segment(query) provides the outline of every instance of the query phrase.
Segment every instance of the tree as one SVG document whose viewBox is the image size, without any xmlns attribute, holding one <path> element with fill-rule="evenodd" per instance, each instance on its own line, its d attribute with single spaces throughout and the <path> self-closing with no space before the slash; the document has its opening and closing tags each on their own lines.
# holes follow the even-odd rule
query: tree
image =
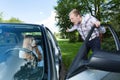
<svg viewBox="0 0 120 80">
<path fill-rule="evenodd" d="M 72 24 L 73 23 L 70 23 L 68 15 L 70 11 L 74 8 L 78 9 L 79 10 L 81 14 L 87 13 L 91 13 L 91 15 L 92 15 L 99 18 L 100 20 L 100 7 L 99 9 L 100 5 L 101 4 L 97 4 L 99 5 L 95 4 L 100 2 L 99 0 L 90 0 L 92 1 L 86 0 L 76 0 L 78 1 L 70 0 L 58 0 L 57 4 L 58 2 L 58 4 L 55 8 L 57 14 L 56 17 L 58 20 L 57 26 L 58 25 L 60 29 L 61 35 L 68 35 L 66 36 L 70 38 L 70 41 L 75 42 L 73 41 L 78 40 L 75 38 L 81 38 L 74 35 L 77 33 L 75 32 L 67 34 L 65 31 L 67 28 L 68 26 L 70 28 Z M 101 2 L 102 3 L 103 0 Z"/>
<path fill-rule="evenodd" d="M 0 22 L 3 22 L 3 12 L 0 12 Z"/>
<path fill-rule="evenodd" d="M 114 25 L 114 27 L 118 33 L 119 31 L 120 33 L 120 1 L 118 0 L 112 0 L 107 4 L 111 7 L 108 7 L 110 19 L 110 22 L 113 22 L 110 24 Z"/>
<path fill-rule="evenodd" d="M 80 2 L 79 1 L 69 0 L 60 0 L 57 2 L 58 4 L 55 8 L 57 14 L 56 17 L 58 20 L 57 26 L 59 26 L 61 34 L 61 35 L 65 35 L 70 38 L 70 41 L 73 42 L 76 40 L 77 40 L 75 35 L 76 33 L 77 32 L 70 33 L 70 35 L 66 33 L 67 26 L 69 28 L 70 28 L 72 24 L 69 20 L 69 16 L 68 15 L 70 11 L 74 8 L 76 8 L 80 10 L 82 8 L 79 4 Z"/>
<path fill-rule="evenodd" d="M 77 1 L 73 0 L 58 0 L 57 4 L 58 2 L 58 4 L 55 8 L 57 14 L 56 18 L 58 19 L 58 23 L 57 25 L 59 26 L 60 30 L 61 33 L 67 35 L 67 37 L 69 37 L 71 39 L 70 37 L 73 37 L 74 41 L 76 39 L 71 35 L 75 35 L 75 33 L 73 33 L 68 36 L 65 31 L 67 27 L 71 26 L 72 24 L 70 23 L 68 15 L 70 11 L 74 8 L 78 9 L 79 10 L 81 14 L 88 13 L 89 13 L 101 21 L 101 23 L 111 23 L 116 28 L 119 33 L 120 31 L 120 21 L 119 23 L 120 19 L 120 0 L 75 0 Z"/>
<path fill-rule="evenodd" d="M 13 23 L 20 23 L 24 22 L 19 19 L 14 17 L 9 18 L 11 19 L 5 20 L 4 21 L 3 12 L 0 12 L 0 22 L 4 22 Z"/>
<path fill-rule="evenodd" d="M 5 22 L 14 23 L 20 23 L 24 22 L 20 20 L 17 18 L 13 17 L 8 20 L 5 20 Z"/>
</svg>

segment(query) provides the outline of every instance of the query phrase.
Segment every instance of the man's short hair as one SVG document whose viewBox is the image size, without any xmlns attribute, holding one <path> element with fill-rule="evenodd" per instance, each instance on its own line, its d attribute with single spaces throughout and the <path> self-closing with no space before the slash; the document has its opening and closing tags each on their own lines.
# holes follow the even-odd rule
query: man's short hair
<svg viewBox="0 0 120 80">
<path fill-rule="evenodd" d="M 80 15 L 81 16 L 79 11 L 77 9 L 73 9 L 69 14 L 70 17 L 70 14 L 75 14 L 76 16 Z"/>
</svg>

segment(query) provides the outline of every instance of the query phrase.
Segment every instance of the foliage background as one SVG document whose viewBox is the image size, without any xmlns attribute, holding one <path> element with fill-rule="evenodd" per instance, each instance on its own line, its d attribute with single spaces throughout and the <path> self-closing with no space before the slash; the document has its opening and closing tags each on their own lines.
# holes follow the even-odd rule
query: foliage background
<svg viewBox="0 0 120 80">
<path fill-rule="evenodd" d="M 72 22 L 71 24 L 68 16 L 68 15 L 71 10 L 75 8 L 79 10 L 82 16 L 83 15 L 87 13 L 89 13 L 95 17 L 99 20 L 102 22 L 100 23 L 108 23 L 112 25 L 119 35 L 120 35 L 120 7 L 119 3 L 120 5 L 120 0 L 58 0 L 57 2 L 57 6 L 55 6 L 56 14 L 57 12 L 56 19 L 58 20 L 57 22 L 57 26 L 59 26 L 61 35 L 61 38 L 69 38 L 69 41 L 72 42 L 80 41 L 81 40 L 79 35 L 76 34 L 78 34 L 77 32 L 67 33 L 66 32 L 67 27 L 70 28 L 72 27 Z M 107 37 L 109 37 L 108 35 Z"/>
</svg>

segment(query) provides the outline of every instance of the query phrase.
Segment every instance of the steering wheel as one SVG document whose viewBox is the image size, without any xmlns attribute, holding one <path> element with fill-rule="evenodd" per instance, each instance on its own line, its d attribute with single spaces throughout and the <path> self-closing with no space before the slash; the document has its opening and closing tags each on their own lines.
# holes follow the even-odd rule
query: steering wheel
<svg viewBox="0 0 120 80">
<path fill-rule="evenodd" d="M 27 59 L 27 58 L 23 60 L 27 60 L 31 65 L 32 66 L 36 67 L 37 65 L 38 60 L 37 57 L 33 51 L 26 48 L 10 48 L 12 49 L 8 49 L 5 53 L 9 53 L 8 52 L 17 50 L 20 51 L 24 51 L 26 55 L 27 54 L 28 54 L 32 56 L 34 58 L 30 59 Z M 18 51 L 18 53 L 19 53 L 19 52 Z"/>
<path fill-rule="evenodd" d="M 27 54 L 31 54 L 29 55 L 33 56 L 33 58 L 28 60 L 27 64 L 24 65 L 19 68 L 21 69 L 17 71 L 14 76 L 14 80 L 27 80 L 25 79 L 30 80 L 39 80 L 37 79 L 41 80 L 42 77 L 41 76 L 37 76 L 39 75 L 37 74 L 42 75 L 38 73 L 41 73 L 41 68 L 38 68 L 37 65 L 38 60 L 37 57 L 33 51 L 26 48 L 11 48 L 13 49 L 9 49 L 8 52 L 14 50 L 24 51 L 26 55 Z M 27 60 L 26 58 L 25 60 Z"/>
</svg>

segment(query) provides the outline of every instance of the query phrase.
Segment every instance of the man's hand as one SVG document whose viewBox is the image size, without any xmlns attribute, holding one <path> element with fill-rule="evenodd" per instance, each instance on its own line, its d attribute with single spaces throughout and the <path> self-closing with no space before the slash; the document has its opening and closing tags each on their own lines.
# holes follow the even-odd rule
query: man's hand
<svg viewBox="0 0 120 80">
<path fill-rule="evenodd" d="M 67 26 L 66 32 L 69 32 L 69 28 Z"/>
<path fill-rule="evenodd" d="M 96 21 L 98 22 L 94 23 L 96 27 L 99 27 L 100 25 L 100 21 Z"/>
</svg>

